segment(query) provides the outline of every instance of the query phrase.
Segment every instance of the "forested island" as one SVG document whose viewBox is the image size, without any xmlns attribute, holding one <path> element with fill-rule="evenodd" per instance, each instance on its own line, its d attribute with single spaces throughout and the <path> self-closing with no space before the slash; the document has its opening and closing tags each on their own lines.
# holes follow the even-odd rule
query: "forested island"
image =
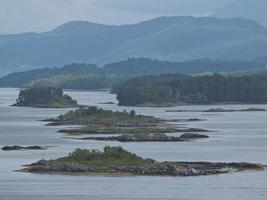
<svg viewBox="0 0 267 200">
<path fill-rule="evenodd" d="M 19 94 L 17 101 L 13 106 L 25 106 L 30 107 L 51 108 L 59 108 L 76 107 L 78 106 L 77 101 L 72 99 L 69 95 L 63 94 L 63 90 L 58 88 L 46 87 L 36 87 L 32 88 L 22 89 Z"/>
<path fill-rule="evenodd" d="M 201 129 L 187 128 L 180 128 L 165 122 L 168 122 L 151 116 L 137 115 L 133 110 L 130 112 L 122 111 L 124 112 L 117 112 L 106 110 L 101 109 L 96 107 L 82 107 L 76 110 L 71 111 L 54 119 L 49 119 L 45 120 L 50 126 L 69 125 L 80 125 L 80 128 L 74 128 L 62 129 L 58 132 L 64 133 L 71 137 L 76 136 L 93 135 L 102 134 L 110 135 L 119 134 L 119 136 L 105 137 L 88 137 L 88 136 L 80 138 L 86 140 L 101 140 L 127 142 L 174 142 L 187 141 L 197 139 L 208 138 L 208 136 L 198 134 L 198 132 L 208 132 L 208 130 Z M 168 136 L 167 133 L 195 133 L 190 137 L 184 137 Z"/>
<path fill-rule="evenodd" d="M 192 176 L 211 175 L 234 172 L 249 170 L 263 170 L 263 166 L 258 164 L 242 163 L 220 163 L 198 162 L 158 162 L 152 159 L 145 159 L 120 147 L 112 147 L 106 146 L 103 151 L 95 150 L 78 149 L 71 153 L 67 156 L 53 160 L 41 160 L 35 163 L 26 166 L 20 171 L 35 173 L 49 173 L 54 174 L 77 175 L 99 175 L 101 176 L 106 175 L 133 176 Z"/>
<path fill-rule="evenodd" d="M 117 95 L 119 105 L 128 106 L 169 106 L 185 104 L 201 104 L 224 103 L 267 103 L 267 76 L 254 75 L 242 76 L 225 76 L 214 74 L 215 75 L 195 76 L 172 75 L 148 76 L 132 79 L 114 91 Z"/>
</svg>

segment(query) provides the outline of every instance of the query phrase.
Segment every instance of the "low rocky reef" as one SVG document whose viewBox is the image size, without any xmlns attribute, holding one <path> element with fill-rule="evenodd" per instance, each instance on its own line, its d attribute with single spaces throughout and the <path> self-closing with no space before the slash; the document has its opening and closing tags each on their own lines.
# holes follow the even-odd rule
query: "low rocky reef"
<svg viewBox="0 0 267 200">
<path fill-rule="evenodd" d="M 112 147 L 106 146 L 103 152 L 96 150 L 86 150 L 78 149 L 68 155 L 68 156 L 54 160 L 41 160 L 35 163 L 25 166 L 25 168 L 19 171 L 34 173 L 62 174 L 67 175 L 82 175 L 117 176 L 115 175 L 124 176 L 191 176 L 212 175 L 242 171 L 249 170 L 263 170 L 264 166 L 259 164 L 243 163 L 221 163 L 199 162 L 158 162 L 152 159 L 145 159 L 132 153 L 127 151 L 120 147 Z"/>
<path fill-rule="evenodd" d="M 77 128 L 73 128 L 63 129 L 59 130 L 60 133 L 64 133 L 70 136 L 89 135 L 106 134 L 104 135 L 114 134 L 118 134 L 121 136 L 113 137 L 87 137 L 82 139 L 93 140 L 100 140 L 115 141 L 128 142 L 135 141 L 140 142 L 142 141 L 147 142 L 160 141 L 165 142 L 180 141 L 184 141 L 184 138 L 175 137 L 167 136 L 166 133 L 187 133 L 210 132 L 207 130 L 195 128 L 179 128 L 167 122 L 175 122 L 172 120 L 168 121 L 159 119 L 154 117 L 141 115 L 137 115 L 135 111 L 125 112 L 116 112 L 105 110 L 95 107 L 82 107 L 74 111 L 71 111 L 54 119 L 49 119 L 45 120 L 50 126 L 71 125 L 80 125 L 81 127 Z M 190 119 L 190 121 L 197 121 L 201 119 Z"/>
<path fill-rule="evenodd" d="M 173 136 L 169 136 L 163 133 L 152 133 L 148 134 L 123 134 L 119 136 L 105 137 L 85 137 L 80 139 L 87 140 L 91 140 L 106 141 L 110 141 L 129 142 L 185 142 L 194 140 L 198 139 L 209 138 L 209 136 L 200 134 L 188 133 L 182 134 L 181 136 L 177 137 Z"/>
<path fill-rule="evenodd" d="M 223 112 L 266 112 L 267 110 L 262 108 L 254 108 L 250 107 L 252 108 L 242 109 L 235 110 L 233 109 L 227 109 L 217 108 L 205 110 L 166 110 L 166 112 L 212 112 L 216 113 Z"/>
<path fill-rule="evenodd" d="M 14 145 L 12 146 L 5 146 L 1 148 L 3 151 L 9 151 L 24 150 L 45 150 L 46 148 L 47 147 L 37 146 L 38 145 L 32 146 L 28 146 L 24 147 L 22 146 Z"/>
<path fill-rule="evenodd" d="M 208 112 L 266 112 L 267 110 L 262 108 L 252 108 L 242 109 L 236 110 L 232 109 L 226 110 L 228 109 L 215 108 L 217 109 L 210 109 L 205 111 Z"/>
<path fill-rule="evenodd" d="M 63 90 L 58 88 L 44 87 L 40 88 L 38 87 L 30 88 L 24 89 L 20 91 L 19 96 L 16 103 L 12 106 L 26 107 L 30 107 L 49 108 L 65 108 L 78 107 L 77 101 L 72 99 L 69 95 L 63 94 Z"/>
<path fill-rule="evenodd" d="M 99 104 L 106 105 L 115 105 L 117 103 L 113 102 L 104 102 Z"/>
</svg>

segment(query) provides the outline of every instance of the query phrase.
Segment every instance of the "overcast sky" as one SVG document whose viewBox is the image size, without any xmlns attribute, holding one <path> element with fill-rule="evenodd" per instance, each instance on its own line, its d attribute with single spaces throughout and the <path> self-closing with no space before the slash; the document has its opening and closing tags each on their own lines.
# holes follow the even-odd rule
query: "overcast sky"
<svg viewBox="0 0 267 200">
<path fill-rule="evenodd" d="M 159 16 L 166 15 L 185 15 L 204 16 L 209 15 L 219 8 L 235 0 L 0 0 L 0 34 L 18 33 L 27 32 L 40 32 L 50 30 L 63 23 L 75 20 L 87 20 L 94 22 L 108 24 L 126 24 L 133 23 Z"/>
</svg>

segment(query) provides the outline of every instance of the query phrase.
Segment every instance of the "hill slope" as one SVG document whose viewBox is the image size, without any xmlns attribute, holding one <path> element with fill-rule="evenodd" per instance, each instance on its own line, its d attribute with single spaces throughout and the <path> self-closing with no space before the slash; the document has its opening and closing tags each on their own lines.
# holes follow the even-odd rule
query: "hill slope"
<svg viewBox="0 0 267 200">
<path fill-rule="evenodd" d="M 103 64 L 105 63 L 114 62 L 128 58 L 145 57 L 156 59 L 174 61 L 207 57 L 208 58 L 216 58 L 239 59 L 261 56 L 265 56 L 267 48 L 267 29 L 253 21 L 239 18 L 229 19 L 219 19 L 208 17 L 163 17 L 133 25 L 111 26 L 79 21 L 67 23 L 49 32 L 41 33 L 31 33 L 15 35 L 4 35 L 0 36 L 0 66 L 7 71 L 12 72 L 20 70 L 23 65 L 32 68 L 57 66 L 75 62 L 82 62 Z"/>
<path fill-rule="evenodd" d="M 36 83 L 47 86 L 56 87 L 62 87 L 66 89 L 88 89 L 93 86 L 98 86 L 101 88 L 106 87 L 105 82 L 111 83 L 111 85 L 117 84 L 117 82 L 124 81 L 129 78 L 146 75 L 175 74 L 197 74 L 209 72 L 241 72 L 239 71 L 248 72 L 257 72 L 266 69 L 267 59 L 264 58 L 247 61 L 229 60 L 216 60 L 204 59 L 192 60 L 184 62 L 166 62 L 142 58 L 137 59 L 130 59 L 123 61 L 105 65 L 105 67 L 101 68 L 96 65 L 84 64 L 73 64 L 67 65 L 61 68 L 48 68 L 38 69 L 21 72 L 12 73 L 4 77 L 0 78 L 0 87 L 21 87 L 32 83 Z"/>
</svg>

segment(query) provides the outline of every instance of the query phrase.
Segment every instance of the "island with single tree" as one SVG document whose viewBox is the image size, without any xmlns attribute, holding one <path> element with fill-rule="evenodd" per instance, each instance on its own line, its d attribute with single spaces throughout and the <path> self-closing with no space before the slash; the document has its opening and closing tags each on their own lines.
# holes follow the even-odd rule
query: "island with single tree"
<svg viewBox="0 0 267 200">
<path fill-rule="evenodd" d="M 78 107 L 77 101 L 72 99 L 73 98 L 68 95 L 63 93 L 63 90 L 59 88 L 45 87 L 34 87 L 32 88 L 22 89 L 19 94 L 17 101 L 13 106 L 17 106 L 24 107 L 24 106 L 29 107 L 52 108 L 65 108 Z"/>
<path fill-rule="evenodd" d="M 103 134 L 110 135 L 119 134 L 119 136 L 105 137 L 84 137 L 79 139 L 96 140 L 107 140 L 125 142 L 151 142 L 155 141 L 160 142 L 172 142 L 185 141 L 185 139 L 180 137 L 170 136 L 165 134 L 172 133 L 195 133 L 195 138 L 193 134 L 190 139 L 197 139 L 206 138 L 209 136 L 198 135 L 197 132 L 209 132 L 208 130 L 192 128 L 179 128 L 169 123 L 168 124 L 166 120 L 162 120 L 151 116 L 137 115 L 134 110 L 128 112 L 124 111 L 122 112 L 116 111 L 116 112 L 95 107 L 81 107 L 73 111 L 70 111 L 56 118 L 43 120 L 50 123 L 46 124 L 51 126 L 70 125 L 79 125 L 82 127 L 63 129 L 59 130 L 59 132 L 67 134 L 71 138 L 78 136 Z"/>
<path fill-rule="evenodd" d="M 25 168 L 19 171 L 34 173 L 62 174 L 67 175 L 84 175 L 91 176 L 89 175 L 110 176 L 196 176 L 213 175 L 227 173 L 244 171 L 249 170 L 253 171 L 258 170 L 263 170 L 264 166 L 259 164 L 245 163 L 221 163 L 199 162 L 158 162 L 152 159 L 145 159 L 124 149 L 121 147 L 114 147 L 106 146 L 103 151 L 95 150 L 78 149 L 71 153 L 67 156 L 53 160 L 41 160 L 35 163 L 25 166 Z"/>
</svg>

